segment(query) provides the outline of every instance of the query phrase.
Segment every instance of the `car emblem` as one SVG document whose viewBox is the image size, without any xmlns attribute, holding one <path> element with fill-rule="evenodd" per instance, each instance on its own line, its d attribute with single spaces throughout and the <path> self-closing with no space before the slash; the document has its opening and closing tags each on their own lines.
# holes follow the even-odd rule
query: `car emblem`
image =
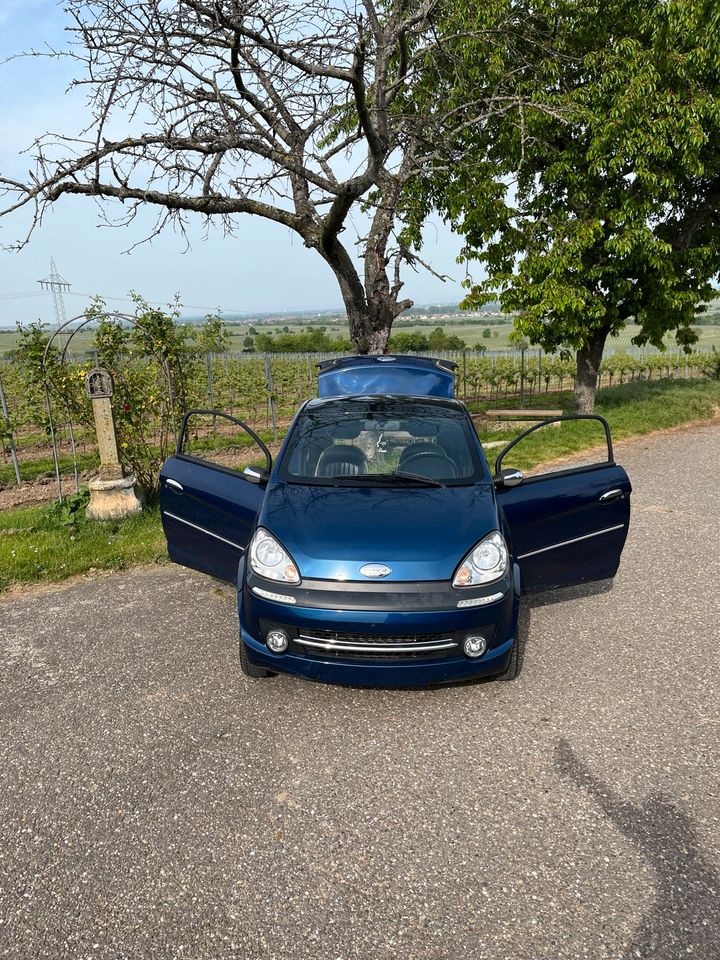
<svg viewBox="0 0 720 960">
<path fill-rule="evenodd" d="M 365 577 L 377 579 L 388 576 L 392 571 L 388 566 L 378 563 L 369 563 L 362 566 L 359 572 Z"/>
</svg>

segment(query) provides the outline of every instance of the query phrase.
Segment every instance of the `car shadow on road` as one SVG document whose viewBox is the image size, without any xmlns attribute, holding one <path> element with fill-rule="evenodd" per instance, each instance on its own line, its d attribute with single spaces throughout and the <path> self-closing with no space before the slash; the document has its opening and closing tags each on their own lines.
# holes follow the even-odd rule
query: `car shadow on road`
<svg viewBox="0 0 720 960">
<path fill-rule="evenodd" d="M 517 631 L 519 664 L 518 675 L 520 674 L 528 648 L 533 643 L 533 632 L 532 628 L 533 610 L 575 599 L 582 599 L 607 593 L 612 590 L 614 581 L 610 579 L 601 581 L 554 589 L 549 591 L 523 595 L 519 613 Z M 472 683 L 493 682 L 493 677 L 467 682 Z"/>
<path fill-rule="evenodd" d="M 557 588 L 549 591 L 526 595 L 525 600 L 528 606 L 532 608 L 548 606 L 574 599 L 583 599 L 608 593 L 613 589 L 614 579 L 580 584 L 568 587 Z"/>
<path fill-rule="evenodd" d="M 703 856 L 700 841 L 691 819 L 667 797 L 660 794 L 652 795 L 640 807 L 625 800 L 607 784 L 594 775 L 588 766 L 578 758 L 566 740 L 560 740 L 556 746 L 555 765 L 560 774 L 573 782 L 596 802 L 611 821 L 635 846 L 652 867 L 656 876 L 655 902 L 652 909 L 638 927 L 632 941 L 621 955 L 624 960 L 675 960 L 682 956 L 692 956 L 709 960 L 720 957 L 720 912 L 717 907 L 720 888 L 720 874 Z"/>
</svg>

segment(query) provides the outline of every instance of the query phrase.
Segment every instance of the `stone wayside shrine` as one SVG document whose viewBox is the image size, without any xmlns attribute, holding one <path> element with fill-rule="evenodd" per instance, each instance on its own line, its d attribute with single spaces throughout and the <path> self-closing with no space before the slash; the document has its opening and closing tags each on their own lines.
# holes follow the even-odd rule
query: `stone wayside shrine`
<svg viewBox="0 0 720 960">
<path fill-rule="evenodd" d="M 85 380 L 86 392 L 92 402 L 100 459 L 99 477 L 89 481 L 90 501 L 86 509 L 86 516 L 90 519 L 99 520 L 116 519 L 141 512 L 144 504 L 136 492 L 134 475 L 126 475 L 120 462 L 111 401 L 114 388 L 112 377 L 108 369 L 94 368 L 87 373 Z"/>
</svg>

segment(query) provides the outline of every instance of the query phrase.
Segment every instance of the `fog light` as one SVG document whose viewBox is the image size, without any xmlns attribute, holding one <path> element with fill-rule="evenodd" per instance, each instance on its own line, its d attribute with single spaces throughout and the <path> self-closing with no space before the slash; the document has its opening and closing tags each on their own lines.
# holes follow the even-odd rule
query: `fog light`
<svg viewBox="0 0 720 960">
<path fill-rule="evenodd" d="M 266 644 L 271 651 L 278 654 L 285 652 L 289 643 L 287 635 L 282 630 L 271 630 L 266 637 Z"/>
<path fill-rule="evenodd" d="M 487 647 L 487 643 L 484 637 L 480 636 L 469 636 L 464 642 L 464 653 L 470 658 L 477 658 L 483 655 Z"/>
</svg>

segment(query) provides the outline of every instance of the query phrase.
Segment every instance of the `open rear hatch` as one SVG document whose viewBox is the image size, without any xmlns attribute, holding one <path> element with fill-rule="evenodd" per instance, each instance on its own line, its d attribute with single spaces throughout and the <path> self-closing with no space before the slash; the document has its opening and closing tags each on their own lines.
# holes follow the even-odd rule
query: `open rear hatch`
<svg viewBox="0 0 720 960">
<path fill-rule="evenodd" d="M 410 356 L 383 355 L 379 356 L 355 356 L 339 358 L 318 363 L 318 397 L 387 395 L 439 397 L 453 399 L 455 394 L 455 363 L 449 360 Z"/>
</svg>

